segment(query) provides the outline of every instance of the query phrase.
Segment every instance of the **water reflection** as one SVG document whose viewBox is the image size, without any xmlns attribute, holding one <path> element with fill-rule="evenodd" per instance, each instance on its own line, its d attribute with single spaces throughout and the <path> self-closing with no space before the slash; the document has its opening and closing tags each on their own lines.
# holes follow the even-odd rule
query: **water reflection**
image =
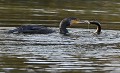
<svg viewBox="0 0 120 73">
<path fill-rule="evenodd" d="M 20 73 L 21 72 L 26 73 L 27 72 L 25 68 L 28 66 L 24 64 L 25 59 L 20 59 L 15 57 L 3 55 L 1 53 L 0 59 L 1 63 L 0 61 L 1 66 L 0 67 L 0 72 L 3 72 L 14 73 L 12 72 L 16 73 L 14 72 Z"/>
</svg>

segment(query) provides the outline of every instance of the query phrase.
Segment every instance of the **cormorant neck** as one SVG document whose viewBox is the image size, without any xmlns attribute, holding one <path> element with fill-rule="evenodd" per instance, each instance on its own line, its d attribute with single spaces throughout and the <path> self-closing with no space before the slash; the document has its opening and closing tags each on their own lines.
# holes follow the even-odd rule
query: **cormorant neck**
<svg viewBox="0 0 120 73">
<path fill-rule="evenodd" d="M 97 21 L 90 21 L 90 24 L 93 24 L 97 25 L 97 29 L 96 29 L 95 33 L 100 34 L 101 32 L 101 24 Z"/>
<path fill-rule="evenodd" d="M 60 34 L 67 34 L 68 32 L 67 28 L 66 30 L 67 26 L 70 26 L 70 23 L 65 19 L 61 21 L 59 26 L 60 32 Z"/>
</svg>

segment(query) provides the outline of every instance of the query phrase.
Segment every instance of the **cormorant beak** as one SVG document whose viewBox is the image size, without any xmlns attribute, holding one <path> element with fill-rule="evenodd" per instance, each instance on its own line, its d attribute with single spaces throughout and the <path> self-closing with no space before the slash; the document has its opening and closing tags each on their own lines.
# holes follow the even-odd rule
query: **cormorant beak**
<svg viewBox="0 0 120 73">
<path fill-rule="evenodd" d="M 87 20 L 82 20 L 77 23 L 79 24 L 89 24 L 91 23 Z"/>
<path fill-rule="evenodd" d="M 71 20 L 70 24 L 72 25 L 73 24 L 89 24 L 91 23 L 87 20 L 80 20 L 82 21 L 78 20 Z"/>
</svg>

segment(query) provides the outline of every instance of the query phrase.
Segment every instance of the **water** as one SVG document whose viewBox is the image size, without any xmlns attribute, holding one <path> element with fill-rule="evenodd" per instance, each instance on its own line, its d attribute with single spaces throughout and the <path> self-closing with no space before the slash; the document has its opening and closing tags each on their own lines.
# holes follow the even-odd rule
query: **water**
<svg viewBox="0 0 120 73">
<path fill-rule="evenodd" d="M 95 35 L 91 32 L 95 31 L 94 29 L 90 29 L 89 32 L 87 29 L 71 28 L 68 29 L 71 34 L 70 36 L 64 36 L 59 34 L 58 31 L 60 29 L 56 28 L 52 28 L 57 31 L 56 33 L 48 34 L 49 35 L 43 34 L 34 34 L 36 35 L 28 34 L 6 34 L 2 32 L 9 30 L 11 28 L 9 27 L 3 29 L 7 29 L 6 30 L 2 30 L 3 28 L 2 29 L 1 27 L 0 44 L 0 52 L 1 62 L 0 71 L 3 72 L 7 72 L 14 73 L 19 72 L 28 73 L 33 72 L 31 73 L 40 72 L 50 72 L 54 73 L 63 72 L 67 73 L 68 72 L 73 73 L 75 72 L 80 73 L 78 72 L 86 73 L 88 72 L 93 73 L 93 72 L 97 73 L 102 72 L 114 73 L 119 73 L 120 69 L 120 31 L 114 30 L 103 30 L 101 35 Z"/>
<path fill-rule="evenodd" d="M 120 1 L 115 0 L 117 1 L 111 0 L 112 1 L 95 0 L 91 1 L 87 0 L 68 0 L 70 1 L 64 0 L 50 0 L 52 1 L 46 0 L 31 0 L 27 1 L 23 0 L 15 0 L 17 1 L 11 0 L 0 0 L 0 54 L 0 72 L 3 73 L 57 73 L 109 73 L 119 73 L 120 71 L 120 21 Z M 82 20 L 97 20 L 101 22 L 102 24 L 102 34 L 98 35 L 93 34 L 95 27 L 90 25 L 78 25 L 76 26 L 80 28 L 68 28 L 69 31 L 71 35 L 69 36 L 64 36 L 60 34 L 59 35 L 59 30 L 58 26 L 60 21 L 64 18 L 67 17 L 71 17 L 69 16 L 74 16 L 79 18 Z M 53 29 L 57 32 L 50 34 L 8 34 L 5 32 L 11 29 L 14 29 L 15 26 L 24 25 L 28 25 L 28 24 L 36 25 L 57 26 L 55 27 L 51 27 L 51 29 Z M 89 28 L 94 28 L 94 29 L 87 29 Z"/>
<path fill-rule="evenodd" d="M 13 1 L 15 0 L 11 0 L 5 1 L 7 0 L 1 0 L 0 3 L 0 18 L 1 26 L 7 26 L 11 25 L 15 26 L 16 25 L 33 24 L 45 25 L 54 26 L 58 26 L 60 21 L 64 18 L 69 17 L 76 17 L 82 20 L 96 20 L 102 22 L 100 23 L 104 23 L 103 28 L 112 29 L 119 29 L 120 27 L 120 26 L 118 26 L 120 23 L 120 2 L 119 0 L 113 1 L 115 0 L 110 1 L 98 0 L 91 1 L 87 0 L 72 0 L 68 1 L 64 0 L 59 1 L 57 0 L 50 0 L 52 1 L 46 0 L 40 0 L 42 1 L 37 0 L 35 1 L 31 0 L 27 1 L 21 0 Z M 80 24 L 79 26 L 81 26 Z"/>
</svg>

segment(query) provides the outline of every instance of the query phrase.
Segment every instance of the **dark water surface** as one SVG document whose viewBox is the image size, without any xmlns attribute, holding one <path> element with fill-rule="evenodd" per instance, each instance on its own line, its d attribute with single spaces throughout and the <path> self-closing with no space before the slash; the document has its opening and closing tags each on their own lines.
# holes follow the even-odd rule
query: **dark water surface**
<svg viewBox="0 0 120 73">
<path fill-rule="evenodd" d="M 0 73 L 120 73 L 120 0 L 0 0 L 0 54 Z M 94 29 L 87 29 L 90 28 L 94 28 L 94 26 L 89 25 L 76 25 L 80 27 L 78 28 L 68 28 L 68 29 L 71 34 L 70 36 L 64 36 L 59 34 L 59 28 L 57 28 L 61 20 L 66 17 L 70 17 L 72 16 L 77 17 L 82 20 L 97 20 L 101 22 L 102 24 L 102 32 L 99 36 L 92 33 L 96 30 Z M 57 27 L 50 28 L 56 30 L 56 32 L 51 34 L 8 34 L 5 32 L 11 29 L 14 29 L 15 26 L 22 25 L 29 25 L 36 25 L 57 26 Z"/>
<path fill-rule="evenodd" d="M 54 26 L 58 26 L 60 21 L 64 18 L 69 17 L 77 17 L 82 20 L 95 20 L 99 21 L 103 24 L 104 22 L 103 28 L 112 29 L 119 29 L 120 27 L 120 1 L 118 0 L 110 0 L 112 1 L 106 0 L 92 0 L 94 1 L 86 0 L 52 0 L 18 0 L 0 0 L 0 18 L 1 26 L 16 25 L 32 24 L 36 24 Z"/>
</svg>

